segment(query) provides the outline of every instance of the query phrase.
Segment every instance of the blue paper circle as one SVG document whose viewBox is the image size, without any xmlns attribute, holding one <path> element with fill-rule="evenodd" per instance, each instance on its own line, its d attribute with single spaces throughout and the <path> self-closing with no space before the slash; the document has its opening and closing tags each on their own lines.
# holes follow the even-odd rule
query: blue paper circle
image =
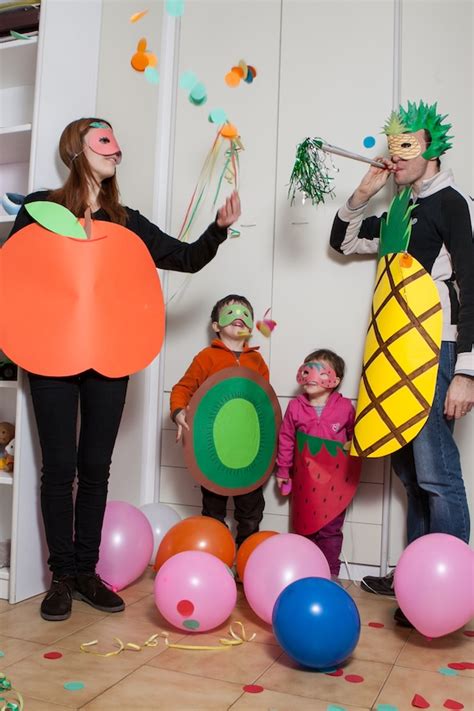
<svg viewBox="0 0 474 711">
<path fill-rule="evenodd" d="M 366 136 L 363 140 L 363 143 L 364 147 L 368 148 L 372 148 L 375 145 L 376 141 L 374 137 L 369 135 L 370 136 Z"/>
</svg>

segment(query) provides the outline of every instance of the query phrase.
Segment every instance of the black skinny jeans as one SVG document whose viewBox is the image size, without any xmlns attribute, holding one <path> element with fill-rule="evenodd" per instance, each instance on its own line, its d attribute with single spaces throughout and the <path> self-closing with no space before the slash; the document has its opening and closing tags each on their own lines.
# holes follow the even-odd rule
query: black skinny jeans
<svg viewBox="0 0 474 711">
<path fill-rule="evenodd" d="M 29 374 L 31 392 L 42 452 L 41 506 L 49 552 L 48 565 L 55 576 L 85 572 L 94 572 L 98 559 L 102 526 L 106 502 L 111 460 L 125 402 L 128 376 L 112 380 L 90 370 L 75 376 L 61 377 L 47 377 Z M 75 508 L 72 492 L 77 470 L 78 480 Z M 77 437 L 78 408 L 80 403 L 81 424 L 78 444 Z"/>
</svg>

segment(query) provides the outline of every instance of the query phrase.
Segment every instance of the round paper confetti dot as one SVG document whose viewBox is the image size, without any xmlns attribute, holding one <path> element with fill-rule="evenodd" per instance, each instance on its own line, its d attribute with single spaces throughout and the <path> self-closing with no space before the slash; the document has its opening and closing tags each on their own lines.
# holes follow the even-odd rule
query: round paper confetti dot
<svg viewBox="0 0 474 711">
<path fill-rule="evenodd" d="M 155 67 L 151 66 L 149 66 L 145 68 L 144 73 L 145 78 L 150 84 L 157 85 L 159 82 L 159 74 Z"/>
<path fill-rule="evenodd" d="M 455 670 L 459 670 L 474 669 L 474 664 L 470 662 L 452 662 L 454 663 L 449 663 L 447 666 L 451 669 Z"/>
<path fill-rule="evenodd" d="M 457 676 L 458 672 L 454 669 L 453 669 L 446 667 L 442 667 L 438 669 L 438 672 L 444 675 L 449 676 Z"/>
<path fill-rule="evenodd" d="M 192 71 L 187 71 L 182 73 L 179 80 L 179 84 L 180 88 L 186 89 L 190 90 L 197 82 L 197 77 Z"/>
<path fill-rule="evenodd" d="M 474 637 L 474 630 L 465 630 L 463 633 L 465 636 L 470 637 Z"/>
<path fill-rule="evenodd" d="M 369 621 L 368 626 L 375 628 L 384 628 L 384 624 L 379 622 L 370 622 Z"/>
<path fill-rule="evenodd" d="M 196 106 L 200 106 L 206 103 L 207 99 L 207 96 L 205 96 L 201 99 L 197 100 L 192 97 L 190 93 L 189 98 L 190 103 L 191 103 Z"/>
<path fill-rule="evenodd" d="M 346 711 L 346 708 L 338 705 L 330 704 L 327 707 L 327 711 Z"/>
<path fill-rule="evenodd" d="M 166 0 L 166 10 L 169 15 L 173 17 L 179 17 L 183 15 L 184 11 L 184 0 Z"/>
<path fill-rule="evenodd" d="M 344 673 L 342 668 L 340 668 L 333 671 L 329 671 L 325 673 L 328 675 L 338 677 L 343 675 Z"/>
<path fill-rule="evenodd" d="M 4 657 L 5 655 L 5 653 L 4 652 L 0 650 L 0 658 Z"/>
<path fill-rule="evenodd" d="M 228 86 L 232 88 L 234 88 L 238 86 L 240 82 L 241 78 L 237 71 L 232 70 L 225 75 L 225 81 Z"/>
<path fill-rule="evenodd" d="M 411 704 L 413 707 L 420 708 L 430 708 L 430 705 L 428 701 L 422 696 L 416 693 L 415 693 L 412 699 Z"/>
<path fill-rule="evenodd" d="M 197 102 L 201 101 L 207 97 L 207 92 L 205 87 L 202 82 L 197 82 L 192 88 L 190 94 L 190 98 Z"/>
<path fill-rule="evenodd" d="M 64 682 L 64 688 L 67 690 L 74 691 L 83 689 L 85 686 L 84 682 L 78 681 L 72 681 L 68 682 Z"/>
<path fill-rule="evenodd" d="M 213 123 L 220 124 L 224 124 L 227 120 L 227 115 L 224 110 L 220 108 L 212 109 L 209 115 L 209 121 Z"/>
<path fill-rule="evenodd" d="M 188 629 L 194 630 L 199 628 L 200 624 L 199 621 L 192 619 L 188 619 L 190 620 L 186 620 L 183 622 L 183 626 Z"/>
<path fill-rule="evenodd" d="M 195 608 L 192 602 L 188 600 L 181 600 L 177 605 L 177 609 L 178 613 L 184 617 L 188 617 L 193 614 Z"/>
<path fill-rule="evenodd" d="M 54 660 L 61 658 L 63 655 L 62 653 L 53 651 L 43 654 L 44 658 Z"/>
<path fill-rule="evenodd" d="M 394 706 L 390 704 L 378 704 L 376 708 L 376 711 L 398 711 L 398 707 Z"/>
<path fill-rule="evenodd" d="M 245 692 L 250 693 L 260 693 L 264 691 L 264 687 L 260 685 L 254 684 L 248 684 L 250 685 L 245 685 L 242 687 Z"/>
<path fill-rule="evenodd" d="M 370 136 L 366 136 L 363 140 L 363 143 L 364 147 L 368 148 L 372 148 L 375 144 L 376 142 L 374 137 L 369 135 Z"/>
<path fill-rule="evenodd" d="M 444 708 L 451 709 L 459 710 L 464 709 L 464 705 L 462 703 L 452 699 L 446 699 L 446 700 L 443 705 Z"/>
<path fill-rule="evenodd" d="M 364 679 L 362 676 L 354 674 L 350 674 L 345 676 L 345 680 L 350 683 L 360 683 L 364 681 Z"/>
</svg>

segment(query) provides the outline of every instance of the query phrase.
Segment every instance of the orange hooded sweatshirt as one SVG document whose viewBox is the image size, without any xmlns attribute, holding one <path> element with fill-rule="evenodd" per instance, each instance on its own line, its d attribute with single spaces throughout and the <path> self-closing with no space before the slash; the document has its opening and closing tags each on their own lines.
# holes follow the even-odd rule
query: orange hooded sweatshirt
<svg viewBox="0 0 474 711">
<path fill-rule="evenodd" d="M 211 344 L 196 355 L 183 377 L 173 386 L 170 397 L 170 407 L 172 420 L 176 415 L 178 411 L 187 407 L 194 393 L 206 379 L 218 371 L 226 368 L 240 365 L 256 371 L 262 375 L 265 379 L 269 381 L 269 370 L 262 356 L 257 352 L 260 347 L 248 347 L 246 343 L 238 358 L 234 352 L 227 348 L 220 339 L 215 338 Z"/>
</svg>

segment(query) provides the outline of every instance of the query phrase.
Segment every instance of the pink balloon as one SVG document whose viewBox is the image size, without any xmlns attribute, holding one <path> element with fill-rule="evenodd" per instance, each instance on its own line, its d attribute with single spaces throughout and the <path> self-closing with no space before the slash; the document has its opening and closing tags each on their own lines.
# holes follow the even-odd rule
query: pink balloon
<svg viewBox="0 0 474 711">
<path fill-rule="evenodd" d="M 271 537 L 261 543 L 250 556 L 247 562 L 244 573 L 244 590 L 249 604 L 255 613 L 266 622 L 271 624 L 273 608 L 280 593 L 291 583 L 302 578 L 311 577 L 331 578 L 329 566 L 324 554 L 313 542 L 302 536 L 290 533 Z"/>
<path fill-rule="evenodd" d="M 469 621 L 474 612 L 474 553 L 466 543 L 450 534 L 434 533 L 423 536 L 409 545 L 403 553 L 397 565 L 394 580 L 395 593 L 399 606 L 408 619 L 421 634 L 431 638 L 440 637 L 458 629 Z"/>
<path fill-rule="evenodd" d="M 155 579 L 154 590 L 156 606 L 165 619 L 179 629 L 193 632 L 203 632 L 217 627 L 228 618 L 235 606 L 237 598 L 237 591 L 234 577 L 230 569 L 214 555 L 200 551 L 184 551 L 169 558 L 160 568 Z"/>
<path fill-rule="evenodd" d="M 99 558 L 96 570 L 102 579 L 111 585 L 114 590 L 121 590 L 139 577 L 147 567 L 153 550 L 153 531 L 145 515 L 136 507 L 128 503 L 120 501 L 109 501 L 106 506 L 103 524 Z"/>
</svg>

